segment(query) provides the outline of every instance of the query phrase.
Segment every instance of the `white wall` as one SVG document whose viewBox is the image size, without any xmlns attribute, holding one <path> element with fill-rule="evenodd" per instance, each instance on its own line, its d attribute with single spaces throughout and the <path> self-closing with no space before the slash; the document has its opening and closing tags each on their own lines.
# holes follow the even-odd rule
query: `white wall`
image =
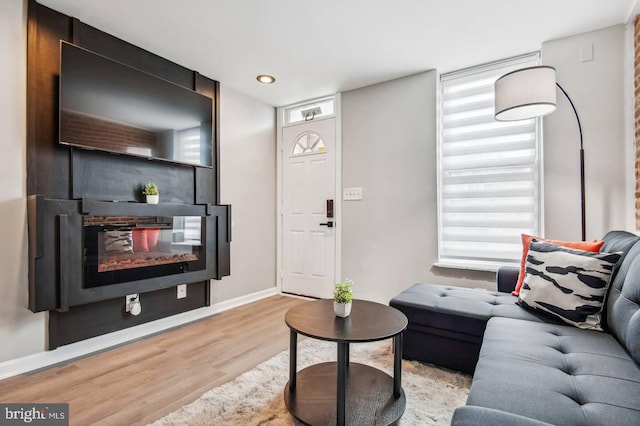
<svg viewBox="0 0 640 426">
<path fill-rule="evenodd" d="M 636 0 L 631 3 L 633 3 L 632 7 L 631 7 L 627 17 L 627 23 L 632 23 L 632 22 L 636 15 L 640 14 L 640 0 Z"/>
<path fill-rule="evenodd" d="M 221 145 L 220 149 L 221 163 L 221 203 L 232 204 L 232 215 L 233 221 L 231 251 L 231 275 L 220 281 L 212 280 L 212 304 L 218 303 L 222 301 L 275 287 L 276 281 L 276 114 L 275 108 L 238 92 L 221 83 Z"/>
<path fill-rule="evenodd" d="M 633 202 L 628 188 L 630 168 L 625 156 L 632 141 L 625 137 L 625 29 L 623 24 L 613 27 L 548 42 L 542 45 L 542 62 L 557 68 L 557 81 L 567 92 L 573 101 L 581 121 L 584 135 L 587 239 L 600 238 L 609 230 L 628 228 L 629 203 Z M 577 125 L 572 109 L 564 96 L 558 91 L 558 108 L 556 112 L 544 118 L 544 157 L 545 231 L 546 236 L 557 239 L 580 240 L 579 139 Z M 581 51 L 587 51 L 593 47 L 593 61 L 581 62 Z"/>
<path fill-rule="evenodd" d="M 436 73 L 432 71 L 343 93 L 343 187 L 362 186 L 364 195 L 362 202 L 343 202 L 342 276 L 355 280 L 355 291 L 363 298 L 384 302 L 415 281 L 495 289 L 494 274 L 432 267 L 437 257 L 436 158 Z M 610 229 L 629 229 L 632 195 L 633 167 L 628 158 L 633 142 L 625 132 L 625 27 L 621 25 L 544 43 L 542 47 L 543 63 L 557 67 L 557 80 L 571 96 L 580 116 L 584 135 L 587 201 L 587 238 L 600 238 Z M 579 145 L 577 125 L 569 103 L 558 93 L 558 111 L 544 119 L 544 189 L 545 235 L 559 239 L 580 240 L 578 149 Z M 593 48 L 593 61 L 580 62 L 580 50 Z"/>
<path fill-rule="evenodd" d="M 356 297 L 387 303 L 389 299 L 412 284 L 418 282 L 460 285 L 464 286 L 494 288 L 494 273 L 451 270 L 432 267 L 437 259 L 436 134 L 436 71 L 428 71 L 423 73 L 342 93 L 343 157 L 343 187 L 363 187 L 363 201 L 343 201 L 342 277 L 353 279 Z"/>
<path fill-rule="evenodd" d="M 0 65 L 0 148 L 0 233 L 3 243 L 2 255 L 0 259 L 1 276 L 0 281 L 0 361 L 44 350 L 45 344 L 45 314 L 33 314 L 27 309 L 28 298 L 26 203 L 26 4 L 22 0 L 0 1 L 0 54 L 4 59 Z"/>
<path fill-rule="evenodd" d="M 43 313 L 35 314 L 28 310 L 28 272 L 26 206 L 26 0 L 0 1 L 0 54 L 5 59 L 0 66 L 0 148 L 0 233 L 3 237 L 3 247 L 0 263 L 2 274 L 0 281 L 0 363 L 44 351 L 46 342 L 46 319 Z M 231 249 L 231 276 L 219 281 L 212 281 L 212 304 L 275 287 L 276 170 L 275 127 L 275 108 L 221 85 L 221 197 L 223 203 L 233 204 L 233 217 L 235 224 Z M 102 347 L 109 346 L 109 335 L 100 340 Z M 113 344 L 123 342 L 123 336 L 114 337 Z M 95 350 L 94 345 L 87 344 L 88 350 Z"/>
</svg>

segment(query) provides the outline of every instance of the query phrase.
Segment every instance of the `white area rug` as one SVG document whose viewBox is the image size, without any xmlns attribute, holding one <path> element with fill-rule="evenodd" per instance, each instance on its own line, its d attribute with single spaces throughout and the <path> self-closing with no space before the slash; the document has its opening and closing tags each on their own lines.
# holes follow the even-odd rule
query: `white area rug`
<svg viewBox="0 0 640 426">
<path fill-rule="evenodd" d="M 288 349 L 226 384 L 208 391 L 197 400 L 155 422 L 153 426 L 178 425 L 223 425 L 227 426 L 270 425 L 299 425 L 300 423 L 289 414 L 284 403 L 283 391 L 288 379 L 289 355 Z M 470 376 L 411 361 L 402 360 L 402 383 L 406 396 L 406 410 L 399 423 L 404 426 L 413 425 L 449 425 L 454 409 L 465 404 L 471 381 Z M 391 351 L 391 340 L 381 342 L 350 344 L 350 360 L 378 368 L 391 375 L 393 370 L 393 355 Z M 318 363 L 336 360 L 336 343 L 306 339 L 298 342 L 298 371 L 307 366 Z"/>
</svg>

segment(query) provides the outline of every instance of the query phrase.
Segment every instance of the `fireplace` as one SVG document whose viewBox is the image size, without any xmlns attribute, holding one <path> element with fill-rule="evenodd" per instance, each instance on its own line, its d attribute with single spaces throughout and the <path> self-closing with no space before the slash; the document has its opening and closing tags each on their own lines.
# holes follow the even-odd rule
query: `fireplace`
<svg viewBox="0 0 640 426">
<path fill-rule="evenodd" d="M 84 288 L 105 286 L 151 278 L 203 270 L 206 268 L 205 228 L 206 224 L 201 216 L 90 216 L 83 216 L 84 254 L 83 258 L 84 268 Z"/>
<path fill-rule="evenodd" d="M 86 199 L 76 200 L 47 199 L 41 196 L 30 196 L 28 206 L 30 246 L 29 306 L 32 311 L 56 310 L 63 313 L 73 307 L 123 297 L 130 294 L 151 292 L 190 283 L 219 279 L 229 274 L 230 206 L 203 204 L 157 204 L 94 201 Z"/>
</svg>

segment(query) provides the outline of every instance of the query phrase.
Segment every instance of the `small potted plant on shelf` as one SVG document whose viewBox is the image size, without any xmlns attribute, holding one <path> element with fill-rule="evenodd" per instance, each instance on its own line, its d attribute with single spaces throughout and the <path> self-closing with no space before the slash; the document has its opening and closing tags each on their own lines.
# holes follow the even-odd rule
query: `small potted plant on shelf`
<svg viewBox="0 0 640 426">
<path fill-rule="evenodd" d="M 350 315 L 352 303 L 353 293 L 352 286 L 353 282 L 349 279 L 346 279 L 343 281 L 335 284 L 333 293 L 334 299 L 334 311 L 337 317 L 346 317 Z"/>
<path fill-rule="evenodd" d="M 142 192 L 146 197 L 146 202 L 150 204 L 157 204 L 159 200 L 159 193 L 158 188 L 156 184 L 150 181 L 145 186 Z"/>
</svg>

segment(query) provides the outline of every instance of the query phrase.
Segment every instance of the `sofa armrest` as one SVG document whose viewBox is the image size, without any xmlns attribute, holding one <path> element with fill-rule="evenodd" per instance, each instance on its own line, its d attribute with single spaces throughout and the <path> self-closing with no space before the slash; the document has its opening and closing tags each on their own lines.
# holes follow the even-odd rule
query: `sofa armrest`
<svg viewBox="0 0 640 426">
<path fill-rule="evenodd" d="M 503 266 L 498 269 L 496 276 L 497 284 L 497 288 L 499 292 L 505 292 L 510 293 L 515 289 L 518 278 L 519 272 L 519 268 L 512 266 Z"/>
<path fill-rule="evenodd" d="M 552 426 L 548 423 L 544 422 L 512 413 L 478 406 L 462 406 L 455 410 L 451 423 L 452 426 L 484 426 L 488 425 L 495 426 L 511 426 L 515 425 L 522 426 Z"/>
</svg>

